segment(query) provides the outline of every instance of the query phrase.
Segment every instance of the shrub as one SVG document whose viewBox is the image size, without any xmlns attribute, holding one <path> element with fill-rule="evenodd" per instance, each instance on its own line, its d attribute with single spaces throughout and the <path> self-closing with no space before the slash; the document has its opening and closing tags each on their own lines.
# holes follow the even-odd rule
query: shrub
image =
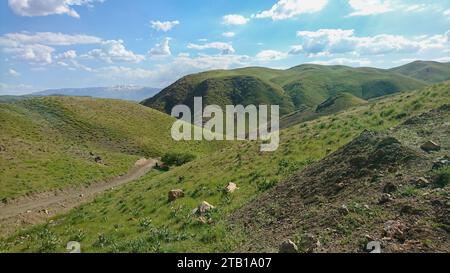
<svg viewBox="0 0 450 273">
<path fill-rule="evenodd" d="M 185 153 L 168 153 L 163 156 L 162 160 L 165 164 L 175 166 L 179 166 L 183 165 L 192 161 L 196 158 L 196 156 L 191 154 Z"/>
<path fill-rule="evenodd" d="M 441 188 L 445 188 L 449 184 L 450 180 L 450 167 L 445 167 L 439 169 L 434 172 L 434 177 L 435 175 L 434 181 L 435 185 Z"/>
</svg>

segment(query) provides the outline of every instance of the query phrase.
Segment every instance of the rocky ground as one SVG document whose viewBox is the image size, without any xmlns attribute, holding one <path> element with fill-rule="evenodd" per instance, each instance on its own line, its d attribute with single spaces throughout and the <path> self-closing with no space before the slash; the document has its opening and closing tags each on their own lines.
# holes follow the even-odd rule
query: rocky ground
<svg viewBox="0 0 450 273">
<path fill-rule="evenodd" d="M 365 252 L 369 242 L 379 241 L 383 252 L 448 252 L 450 248 L 450 199 L 449 195 L 450 139 L 450 104 L 413 118 L 396 128 L 392 128 L 387 134 L 366 131 L 346 146 L 280 184 L 234 214 L 230 221 L 237 228 L 242 228 L 249 238 L 237 250 L 247 252 L 278 252 L 283 241 L 291 240 L 292 244 L 283 244 L 284 248 L 297 250 L 301 252 Z"/>
</svg>

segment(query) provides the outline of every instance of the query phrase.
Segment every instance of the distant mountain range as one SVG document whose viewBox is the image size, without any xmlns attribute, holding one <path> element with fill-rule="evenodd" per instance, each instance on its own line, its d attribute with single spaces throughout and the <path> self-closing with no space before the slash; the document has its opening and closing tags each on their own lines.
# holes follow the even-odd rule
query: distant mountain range
<svg viewBox="0 0 450 273">
<path fill-rule="evenodd" d="M 102 98 L 117 99 L 133 101 L 141 101 L 145 99 L 153 96 L 158 93 L 162 89 L 156 88 L 144 87 L 140 86 L 128 85 L 123 86 L 105 87 L 72 88 L 56 89 L 52 89 L 33 93 L 30 95 L 37 96 L 85 96 L 97 98 Z"/>
<path fill-rule="evenodd" d="M 158 94 L 143 101 L 143 105 L 165 112 L 170 113 L 173 106 L 184 103 L 192 108 L 194 96 L 202 96 L 204 105 L 216 104 L 220 106 L 241 104 L 246 105 L 276 104 L 280 106 L 280 111 L 283 116 L 305 108 L 314 108 L 329 99 L 342 93 L 366 100 L 405 91 L 411 91 L 432 84 L 446 81 L 450 79 L 450 63 L 418 61 L 403 66 L 391 69 L 381 69 L 365 67 L 355 68 L 340 65 L 330 66 L 311 64 L 305 64 L 285 70 L 281 70 L 259 67 L 252 67 L 229 70 L 216 70 L 186 76 L 164 89 Z"/>
</svg>

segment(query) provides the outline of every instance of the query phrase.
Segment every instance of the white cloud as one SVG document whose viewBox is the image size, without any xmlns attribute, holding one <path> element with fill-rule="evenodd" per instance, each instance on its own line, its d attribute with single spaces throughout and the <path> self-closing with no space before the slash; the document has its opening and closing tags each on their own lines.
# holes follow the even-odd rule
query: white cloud
<svg viewBox="0 0 450 273">
<path fill-rule="evenodd" d="M 21 60 L 36 64 L 51 64 L 53 59 L 52 54 L 55 50 L 54 48 L 43 45 L 37 44 L 30 45 L 21 45 L 14 47 L 4 49 L 4 52 L 12 55 L 12 57 Z"/>
<path fill-rule="evenodd" d="M 86 35 L 70 35 L 61 33 L 45 32 L 38 32 L 34 34 L 24 32 L 20 33 L 8 33 L 0 37 L 0 45 L 7 46 L 15 46 L 25 44 L 39 44 L 53 46 L 66 46 L 70 45 L 93 44 L 98 44 L 102 42 L 102 39 L 94 36 Z"/>
<path fill-rule="evenodd" d="M 170 56 L 171 54 L 171 52 L 169 43 L 171 39 L 169 38 L 165 38 L 163 42 L 155 45 L 155 47 L 150 50 L 149 53 L 150 56 Z"/>
<path fill-rule="evenodd" d="M 356 67 L 367 66 L 371 65 L 371 61 L 367 59 L 362 59 L 342 58 L 334 58 L 336 59 L 332 59 L 324 61 L 312 61 L 308 63 L 310 63 L 324 65 L 343 65 Z"/>
<path fill-rule="evenodd" d="M 270 18 L 273 20 L 282 20 L 292 18 L 297 16 L 301 14 L 311 13 L 315 13 L 320 11 L 327 5 L 328 1 L 326 0 L 280 0 L 269 10 L 263 11 L 255 15 L 256 18 Z"/>
<path fill-rule="evenodd" d="M 99 59 L 109 63 L 117 62 L 132 62 L 137 63 L 141 62 L 145 60 L 145 56 L 137 54 L 127 49 L 124 45 L 124 40 L 109 40 L 102 42 L 102 48 L 92 50 L 86 55 L 82 57 L 89 57 L 87 58 Z"/>
<path fill-rule="evenodd" d="M 221 34 L 223 35 L 222 36 L 226 37 L 227 38 L 231 38 L 235 37 L 236 34 L 233 32 L 225 32 Z"/>
<path fill-rule="evenodd" d="M 348 2 L 351 7 L 354 11 L 349 15 L 352 16 L 363 16 L 379 14 L 389 12 L 394 10 L 394 6 L 393 5 L 392 0 L 349 0 Z"/>
<path fill-rule="evenodd" d="M 16 15 L 32 17 L 33 16 L 45 16 L 55 14 L 63 14 L 68 15 L 75 18 L 80 18 L 79 14 L 71 6 L 81 6 L 83 5 L 92 6 L 93 3 L 98 2 L 103 2 L 106 0 L 8 0 L 9 7 L 11 8 Z"/>
<path fill-rule="evenodd" d="M 17 77 L 21 76 L 21 74 L 15 70 L 13 69 L 9 69 L 8 71 L 8 75 L 12 77 Z"/>
<path fill-rule="evenodd" d="M 295 46 L 291 49 L 291 54 L 305 54 L 309 56 L 319 56 L 335 54 L 353 53 L 359 55 L 379 55 L 393 53 L 414 53 L 427 50 L 442 50 L 449 49 L 450 31 L 443 35 L 425 36 L 410 38 L 398 35 L 394 35 L 382 34 L 373 36 L 361 37 L 355 35 L 354 30 L 330 29 L 321 29 L 317 31 L 298 31 L 296 35 L 302 39 L 302 44 Z"/>
<path fill-rule="evenodd" d="M 234 14 L 230 14 L 223 17 L 223 23 L 226 25 L 245 25 L 249 20 L 250 19 L 243 17 L 245 16 Z"/>
<path fill-rule="evenodd" d="M 182 54 L 174 58 L 172 62 L 170 62 L 156 66 L 155 69 L 151 70 L 136 68 L 131 68 L 120 66 L 105 67 L 95 70 L 95 75 L 100 78 L 118 81 L 117 83 L 128 83 L 163 87 L 172 83 L 176 80 L 184 76 L 195 73 L 217 69 L 228 69 L 238 67 L 248 66 L 249 56 L 233 55 L 201 55 L 194 57 L 190 57 L 186 54 Z"/>
<path fill-rule="evenodd" d="M 449 16 L 450 16 L 450 9 L 448 9 L 444 11 L 444 15 Z"/>
<path fill-rule="evenodd" d="M 60 60 L 73 59 L 75 59 L 77 56 L 77 54 L 75 50 L 69 50 L 67 51 L 66 51 L 62 53 L 58 54 L 56 58 Z"/>
<path fill-rule="evenodd" d="M 211 42 L 213 43 L 208 43 L 201 45 L 190 43 L 186 46 L 190 49 L 200 50 L 211 49 L 215 49 L 220 50 L 222 55 L 228 55 L 236 53 L 233 47 L 230 43 L 218 42 Z"/>
<path fill-rule="evenodd" d="M 159 21 L 151 21 L 151 27 L 156 30 L 166 32 L 170 31 L 173 28 L 177 25 L 178 25 L 181 23 L 177 20 L 173 21 L 167 21 L 163 22 Z"/>
<path fill-rule="evenodd" d="M 256 59 L 259 61 L 274 61 L 284 59 L 288 56 L 288 54 L 284 52 L 273 50 L 263 50 L 256 55 Z"/>
</svg>

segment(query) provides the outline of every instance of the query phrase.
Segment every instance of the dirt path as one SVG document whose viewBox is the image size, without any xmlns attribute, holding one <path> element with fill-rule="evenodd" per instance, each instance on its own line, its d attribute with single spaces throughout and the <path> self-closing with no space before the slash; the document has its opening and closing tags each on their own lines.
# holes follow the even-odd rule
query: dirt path
<svg viewBox="0 0 450 273">
<path fill-rule="evenodd" d="M 92 201 L 94 197 L 106 191 L 133 181 L 141 177 L 154 168 L 158 161 L 154 159 L 140 159 L 135 164 L 126 175 L 120 176 L 112 179 L 108 181 L 96 183 L 86 187 L 69 188 L 60 190 L 42 193 L 17 199 L 6 204 L 0 205 L 0 232 L 7 233 L 15 231 L 19 228 L 35 224 L 43 223 L 54 216 L 68 211 L 82 204 Z"/>
</svg>

